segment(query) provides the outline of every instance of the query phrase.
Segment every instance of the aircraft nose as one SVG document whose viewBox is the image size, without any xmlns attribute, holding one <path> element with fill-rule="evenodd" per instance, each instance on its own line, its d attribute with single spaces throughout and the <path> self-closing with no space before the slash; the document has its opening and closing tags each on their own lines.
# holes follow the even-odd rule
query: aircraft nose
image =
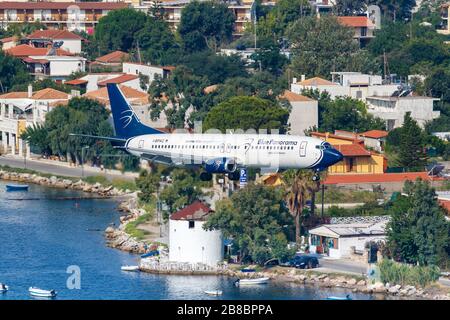
<svg viewBox="0 0 450 320">
<path fill-rule="evenodd" d="M 321 161 L 314 167 L 321 171 L 339 162 L 343 159 L 343 157 L 342 153 L 337 150 L 333 148 L 331 148 L 323 150 L 323 156 Z"/>
</svg>

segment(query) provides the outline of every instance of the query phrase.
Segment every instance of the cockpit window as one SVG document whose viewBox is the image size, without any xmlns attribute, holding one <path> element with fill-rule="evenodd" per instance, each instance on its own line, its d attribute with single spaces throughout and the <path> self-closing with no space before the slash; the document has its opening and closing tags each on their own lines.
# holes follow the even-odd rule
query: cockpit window
<svg viewBox="0 0 450 320">
<path fill-rule="evenodd" d="M 320 145 L 317 145 L 315 146 L 317 150 L 318 149 L 323 150 L 332 148 L 331 144 L 327 142 L 324 143 Z"/>
</svg>

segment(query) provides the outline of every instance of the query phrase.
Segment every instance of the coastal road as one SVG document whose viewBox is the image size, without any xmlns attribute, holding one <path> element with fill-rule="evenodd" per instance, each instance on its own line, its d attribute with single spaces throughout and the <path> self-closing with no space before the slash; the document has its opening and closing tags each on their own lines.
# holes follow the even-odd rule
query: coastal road
<svg viewBox="0 0 450 320">
<path fill-rule="evenodd" d="M 329 258 L 318 256 L 320 267 L 315 270 L 326 272 L 332 272 L 345 273 L 359 275 L 365 274 L 367 271 L 367 265 L 365 264 L 352 261 L 344 259 L 327 259 Z"/>
<path fill-rule="evenodd" d="M 0 165 L 7 165 L 11 167 L 31 169 L 39 172 L 52 174 L 61 176 L 74 177 L 91 176 L 100 175 L 104 176 L 110 180 L 114 178 L 119 178 L 127 180 L 133 180 L 138 175 L 131 173 L 123 174 L 118 171 L 107 170 L 107 172 L 103 171 L 98 168 L 94 168 L 87 166 L 84 167 L 84 174 L 81 167 L 70 167 L 64 163 L 59 164 L 53 161 L 46 161 L 26 159 L 26 161 L 21 158 L 9 156 L 0 156 Z"/>
</svg>

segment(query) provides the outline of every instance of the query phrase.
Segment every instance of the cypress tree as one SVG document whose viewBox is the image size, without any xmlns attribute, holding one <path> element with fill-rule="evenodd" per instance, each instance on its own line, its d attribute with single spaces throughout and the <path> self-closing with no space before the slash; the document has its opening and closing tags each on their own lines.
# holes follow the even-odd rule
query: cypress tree
<svg viewBox="0 0 450 320">
<path fill-rule="evenodd" d="M 424 142 L 422 129 L 420 128 L 415 120 L 411 118 L 411 113 L 407 112 L 404 118 L 404 122 L 400 133 L 399 156 L 399 161 L 400 165 L 408 171 L 422 171 L 426 163 L 427 158 L 424 149 Z"/>
</svg>

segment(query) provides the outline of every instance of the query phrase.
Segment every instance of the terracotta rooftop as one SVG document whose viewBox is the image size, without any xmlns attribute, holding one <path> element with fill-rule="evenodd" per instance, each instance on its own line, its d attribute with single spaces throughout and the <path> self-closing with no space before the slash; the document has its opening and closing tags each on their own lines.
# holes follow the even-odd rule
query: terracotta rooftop
<svg viewBox="0 0 450 320">
<path fill-rule="evenodd" d="M 110 83 L 119 84 L 123 83 L 133 80 L 140 78 L 136 75 L 128 74 L 124 74 L 117 77 L 101 81 L 97 83 L 99 87 L 100 86 L 105 86 Z"/>
<path fill-rule="evenodd" d="M 29 99 L 40 100 L 65 100 L 69 99 L 69 95 L 67 93 L 53 89 L 54 88 L 47 88 L 40 90 L 33 93 L 32 97 Z M 28 93 L 26 92 L 11 92 L 1 95 L 0 94 L 0 99 L 24 99 L 28 98 Z"/>
<path fill-rule="evenodd" d="M 125 52 L 119 51 L 115 51 L 97 58 L 96 60 L 97 62 L 106 63 L 121 63 L 129 59 L 129 54 Z"/>
<path fill-rule="evenodd" d="M 368 17 L 364 16 L 339 16 L 341 17 L 337 17 L 339 23 L 346 26 L 351 27 L 374 27 L 374 25 L 370 19 Z"/>
<path fill-rule="evenodd" d="M 328 185 L 335 184 L 347 184 L 370 183 L 382 183 L 397 182 L 414 181 L 418 178 L 427 181 L 431 180 L 431 178 L 427 172 L 410 172 L 406 173 L 394 173 L 372 174 L 347 174 L 341 175 L 329 174 L 326 179 L 324 183 Z M 433 180 L 442 180 L 443 178 L 434 177 Z"/>
<path fill-rule="evenodd" d="M 84 84 L 89 82 L 87 80 L 79 79 L 72 79 L 74 80 L 65 81 L 64 84 L 73 85 L 79 85 Z"/>
<path fill-rule="evenodd" d="M 10 36 L 12 37 L 8 37 L 0 39 L 1 44 L 2 43 L 5 43 L 15 41 L 19 40 L 18 39 L 18 37 L 14 36 Z"/>
<path fill-rule="evenodd" d="M 123 85 L 118 85 L 127 100 L 130 104 L 139 105 L 144 105 L 149 103 L 149 94 L 137 90 Z M 108 88 L 104 87 L 97 90 L 89 92 L 83 95 L 83 96 L 97 101 L 105 105 L 109 105 L 110 103 L 107 89 Z"/>
<path fill-rule="evenodd" d="M 17 57 L 39 56 L 43 56 L 47 55 L 50 50 L 50 48 L 37 48 L 26 44 L 23 44 L 16 46 L 5 51 L 8 54 Z M 73 56 L 73 54 L 65 50 L 61 49 L 57 49 L 56 51 L 56 55 L 61 56 Z"/>
<path fill-rule="evenodd" d="M 199 201 L 196 201 L 190 205 L 174 213 L 170 216 L 170 220 L 205 220 L 206 216 L 213 211 L 207 206 L 203 203 Z"/>
<path fill-rule="evenodd" d="M 283 94 L 279 97 L 285 99 L 291 102 L 302 102 L 315 101 L 315 100 L 310 98 L 293 92 L 288 90 L 285 90 Z"/>
<path fill-rule="evenodd" d="M 300 82 L 298 82 L 295 84 L 306 86 L 310 86 L 327 85 L 337 85 L 337 84 L 322 78 L 318 77 L 313 77 Z"/>
<path fill-rule="evenodd" d="M 314 137 L 325 138 L 325 139 L 330 138 L 342 140 L 350 141 L 360 144 L 364 142 L 361 140 L 346 136 L 333 134 L 329 133 L 316 132 L 312 132 L 311 135 L 312 136 Z"/>
<path fill-rule="evenodd" d="M 447 214 L 450 214 L 450 201 L 448 200 L 438 200 L 439 203 L 441 207 L 445 209 L 447 212 Z"/>
<path fill-rule="evenodd" d="M 58 30 L 51 29 L 47 30 L 37 30 L 31 34 L 26 37 L 29 39 L 53 39 L 57 40 L 61 39 L 82 40 L 84 40 L 84 38 L 78 35 L 67 30 Z"/>
<path fill-rule="evenodd" d="M 356 157 L 367 156 L 371 156 L 371 152 L 365 149 L 362 145 L 358 144 L 344 144 L 340 145 L 334 145 L 333 147 L 342 153 L 344 157 Z"/>
<path fill-rule="evenodd" d="M 361 136 L 370 138 L 377 139 L 383 138 L 388 136 L 388 132 L 383 130 L 369 130 L 371 131 L 367 131 L 360 134 Z"/>
<path fill-rule="evenodd" d="M 103 10 L 111 10 L 124 8 L 129 6 L 124 2 L 77 2 L 76 4 L 73 2 L 49 2 L 45 1 L 31 2 L 20 2 L 6 1 L 4 2 L 0 2 L 0 9 L 14 9 L 18 10 L 29 9 L 56 9 L 54 10 L 60 9 L 64 10 L 71 6 L 75 5 L 84 10 L 94 9 Z"/>
</svg>

